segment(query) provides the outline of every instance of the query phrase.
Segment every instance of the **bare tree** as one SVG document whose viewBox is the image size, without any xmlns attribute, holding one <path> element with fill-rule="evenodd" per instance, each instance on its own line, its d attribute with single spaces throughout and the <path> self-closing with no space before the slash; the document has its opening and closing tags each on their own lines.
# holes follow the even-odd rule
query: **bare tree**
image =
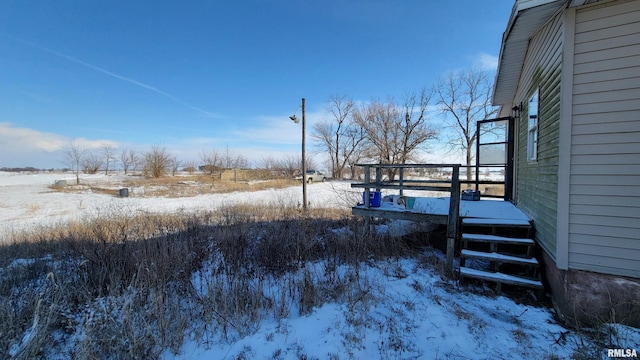
<svg viewBox="0 0 640 360">
<path fill-rule="evenodd" d="M 126 175 L 130 169 L 133 169 L 139 161 L 138 156 L 134 150 L 132 150 L 124 149 L 121 153 L 120 157 L 120 161 L 123 167 L 124 173 Z"/>
<path fill-rule="evenodd" d="M 364 143 L 359 146 L 355 148 L 353 153 L 349 156 L 348 164 L 350 171 L 350 179 L 356 179 L 358 175 L 358 167 L 355 165 L 360 163 L 367 158 L 367 147 Z M 364 132 L 364 131 L 361 127 L 359 131 Z"/>
<path fill-rule="evenodd" d="M 273 174 L 277 174 L 278 177 L 291 178 L 301 173 L 301 160 L 300 156 L 292 155 L 288 155 L 281 158 L 275 158 L 271 156 L 264 157 L 260 162 L 259 167 L 268 170 Z M 314 169 L 316 165 L 311 156 L 307 156 L 307 169 Z"/>
<path fill-rule="evenodd" d="M 188 172 L 191 175 L 196 171 L 197 165 L 195 161 L 191 160 L 189 161 L 184 162 L 183 169 L 183 170 Z"/>
<path fill-rule="evenodd" d="M 115 150 L 111 144 L 104 144 L 102 147 L 102 154 L 104 159 L 105 169 L 105 175 L 108 175 L 109 167 L 110 164 L 113 160 L 115 163 Z"/>
<path fill-rule="evenodd" d="M 237 168 L 248 168 L 248 162 L 246 158 L 240 154 L 236 154 L 230 150 L 231 149 L 227 146 L 224 153 L 222 155 L 222 167 L 226 169 Z"/>
<path fill-rule="evenodd" d="M 143 162 L 144 164 L 143 169 L 145 176 L 156 178 L 161 177 L 166 174 L 171 165 L 171 157 L 166 148 L 156 145 L 154 145 L 149 151 L 144 154 Z"/>
<path fill-rule="evenodd" d="M 222 167 L 222 163 L 221 156 L 218 150 L 215 149 L 209 152 L 202 152 L 200 156 L 202 163 L 202 168 L 207 174 L 212 175 L 218 170 Z"/>
<path fill-rule="evenodd" d="M 367 157 L 378 160 L 378 162 L 387 164 L 394 163 L 396 159 L 397 139 L 398 126 L 395 125 L 399 116 L 399 112 L 396 106 L 393 102 L 389 101 L 385 103 L 378 100 L 374 100 L 359 109 L 354 113 L 354 118 L 359 125 L 366 131 L 368 140 Z"/>
<path fill-rule="evenodd" d="M 168 164 L 171 171 L 171 175 L 174 176 L 175 176 L 179 169 L 182 165 L 182 161 L 180 161 L 175 155 L 173 156 L 169 156 L 169 160 Z"/>
<path fill-rule="evenodd" d="M 274 176 L 279 178 L 286 177 L 286 173 L 281 166 L 281 162 L 272 156 L 266 156 L 262 158 L 257 166 L 261 169 L 267 170 L 269 176 L 274 177 Z"/>
<path fill-rule="evenodd" d="M 406 96 L 402 107 L 396 105 L 393 99 L 383 102 L 375 100 L 359 109 L 354 114 L 355 121 L 366 131 L 369 147 L 366 152 L 366 156 L 385 164 L 406 164 L 415 159 L 417 150 L 426 147 L 427 140 L 434 139 L 438 134 L 437 129 L 428 122 L 427 109 L 433 93 L 425 89 L 418 94 L 410 93 Z M 390 180 L 395 178 L 396 169 L 389 169 L 388 175 Z"/>
<path fill-rule="evenodd" d="M 301 171 L 301 160 L 299 156 L 295 156 L 291 155 L 285 157 L 279 161 L 279 168 L 284 172 L 287 177 L 291 177 L 295 176 L 296 172 Z"/>
<path fill-rule="evenodd" d="M 100 169 L 103 165 L 103 160 L 99 156 L 94 153 L 90 152 L 88 152 L 83 162 L 83 171 L 88 174 L 96 174 Z"/>
<path fill-rule="evenodd" d="M 310 170 L 316 170 L 318 169 L 317 164 L 313 157 L 313 155 L 307 154 L 306 155 L 306 162 L 305 167 L 307 171 Z M 300 171 L 301 173 L 302 169 L 300 166 Z M 300 164 L 301 166 L 301 161 Z"/>
<path fill-rule="evenodd" d="M 400 158 L 402 164 L 417 160 L 416 156 L 416 152 L 420 147 L 425 148 L 426 141 L 437 138 L 439 131 L 434 125 L 428 122 L 429 118 L 427 112 L 435 90 L 423 88 L 419 93 L 411 92 L 405 95 L 403 106 L 404 114 L 404 121 L 400 129 L 402 141 L 401 147 Z"/>
<path fill-rule="evenodd" d="M 318 146 L 328 154 L 331 165 L 332 177 L 337 178 L 343 178 L 343 173 L 346 166 L 351 162 L 351 158 L 362 146 L 366 138 L 366 133 L 362 127 L 353 120 L 352 113 L 355 107 L 354 102 L 345 96 L 337 96 L 333 95 L 330 99 L 328 110 L 332 115 L 332 119 L 323 121 L 314 125 L 311 136 L 316 139 Z"/>
<path fill-rule="evenodd" d="M 439 81 L 436 92 L 438 97 L 437 102 L 445 116 L 450 130 L 447 142 L 451 150 L 458 150 L 463 153 L 467 167 L 467 179 L 471 181 L 473 172 L 471 166 L 474 160 L 474 145 L 478 138 L 477 129 L 477 122 L 496 115 L 497 109 L 491 105 L 491 98 L 492 86 L 487 72 L 473 68 L 469 70 L 455 73 L 450 73 Z"/>
<path fill-rule="evenodd" d="M 277 170 L 277 161 L 274 157 L 270 156 L 264 156 L 260 161 L 258 167 L 269 170 Z"/>
<path fill-rule="evenodd" d="M 234 168 L 235 166 L 233 155 L 230 150 L 228 146 L 227 146 L 223 154 L 222 159 L 222 167 L 226 169 Z"/>
<path fill-rule="evenodd" d="M 250 163 L 246 157 L 242 155 L 239 154 L 236 159 L 236 167 L 239 168 L 248 168 L 250 167 Z"/>
<path fill-rule="evenodd" d="M 80 185 L 79 177 L 79 173 L 85 159 L 88 153 L 87 149 L 84 148 L 77 144 L 72 140 L 70 143 L 69 147 L 64 153 L 66 163 L 69 165 L 74 172 L 76 176 L 76 185 Z"/>
</svg>

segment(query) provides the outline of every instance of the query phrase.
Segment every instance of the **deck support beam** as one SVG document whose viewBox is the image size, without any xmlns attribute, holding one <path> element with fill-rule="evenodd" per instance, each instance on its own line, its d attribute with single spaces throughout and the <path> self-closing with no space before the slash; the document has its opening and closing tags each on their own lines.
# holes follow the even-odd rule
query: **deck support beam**
<svg viewBox="0 0 640 360">
<path fill-rule="evenodd" d="M 446 268 L 451 278 L 455 277 L 454 261 L 455 241 L 457 237 L 459 219 L 460 195 L 459 166 L 453 166 L 452 173 L 450 204 L 447 228 L 447 238 L 446 261 Z"/>
</svg>

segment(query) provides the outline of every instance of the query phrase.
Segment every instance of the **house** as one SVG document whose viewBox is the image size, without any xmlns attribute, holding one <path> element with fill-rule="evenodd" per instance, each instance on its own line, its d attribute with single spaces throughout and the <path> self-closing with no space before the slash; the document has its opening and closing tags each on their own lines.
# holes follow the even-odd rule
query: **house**
<svg viewBox="0 0 640 360">
<path fill-rule="evenodd" d="M 640 327 L 640 0 L 516 0 L 503 37 L 492 101 L 500 110 L 500 117 L 515 116 L 514 137 L 513 203 L 535 221 L 535 237 L 542 250 L 543 270 L 556 309 L 570 321 L 612 320 Z"/>
</svg>

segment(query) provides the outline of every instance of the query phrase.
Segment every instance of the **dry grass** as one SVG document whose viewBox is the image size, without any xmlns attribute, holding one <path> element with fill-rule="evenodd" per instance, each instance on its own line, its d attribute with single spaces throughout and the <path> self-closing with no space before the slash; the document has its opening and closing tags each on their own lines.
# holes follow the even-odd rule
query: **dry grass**
<svg viewBox="0 0 640 360">
<path fill-rule="evenodd" d="M 276 189 L 299 185 L 299 182 L 292 179 L 282 179 L 247 181 L 224 181 L 208 175 L 186 175 L 155 178 L 147 178 L 141 177 L 126 179 L 122 181 L 104 181 L 99 184 L 92 184 L 70 185 L 63 187 L 52 185 L 51 190 L 63 192 L 84 192 L 89 191 L 118 197 L 120 188 L 129 188 L 129 197 L 191 197 L 203 194 L 258 191 L 268 189 Z"/>
<path fill-rule="evenodd" d="M 126 209 L 107 209 L 95 220 L 14 233 L 0 248 L 0 358 L 44 358 L 58 353 L 70 358 L 152 358 L 168 349 L 179 350 L 186 333 L 204 341 L 215 341 L 220 336 L 232 340 L 255 331 L 260 320 L 267 316 L 287 317 L 293 313 L 303 314 L 326 301 L 344 301 L 356 308 L 366 302 L 371 293 L 369 281 L 362 278 L 357 269 L 361 262 L 409 254 L 409 249 L 401 240 L 362 235 L 362 224 L 343 210 L 312 209 L 307 213 L 285 206 L 262 208 L 249 205 L 234 205 L 214 211 L 195 214 L 133 215 Z M 70 344 L 51 339 L 63 339 L 74 343 Z"/>
</svg>

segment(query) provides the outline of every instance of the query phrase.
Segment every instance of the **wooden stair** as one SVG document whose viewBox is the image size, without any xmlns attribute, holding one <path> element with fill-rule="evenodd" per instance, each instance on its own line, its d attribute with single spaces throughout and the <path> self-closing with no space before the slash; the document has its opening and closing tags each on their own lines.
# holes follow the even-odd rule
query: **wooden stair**
<svg viewBox="0 0 640 360">
<path fill-rule="evenodd" d="M 502 284 L 512 285 L 536 289 L 542 293 L 544 289 L 538 269 L 540 265 L 534 256 L 535 242 L 533 238 L 533 227 L 530 222 L 521 220 L 498 219 L 488 218 L 462 218 L 461 223 L 461 238 L 462 246 L 460 257 L 459 279 L 461 283 L 465 278 L 473 278 L 496 283 L 496 291 L 500 293 Z M 472 259 L 482 260 L 488 262 L 489 269 L 484 268 L 480 269 L 476 262 L 470 261 L 467 266 L 467 261 Z"/>
</svg>

